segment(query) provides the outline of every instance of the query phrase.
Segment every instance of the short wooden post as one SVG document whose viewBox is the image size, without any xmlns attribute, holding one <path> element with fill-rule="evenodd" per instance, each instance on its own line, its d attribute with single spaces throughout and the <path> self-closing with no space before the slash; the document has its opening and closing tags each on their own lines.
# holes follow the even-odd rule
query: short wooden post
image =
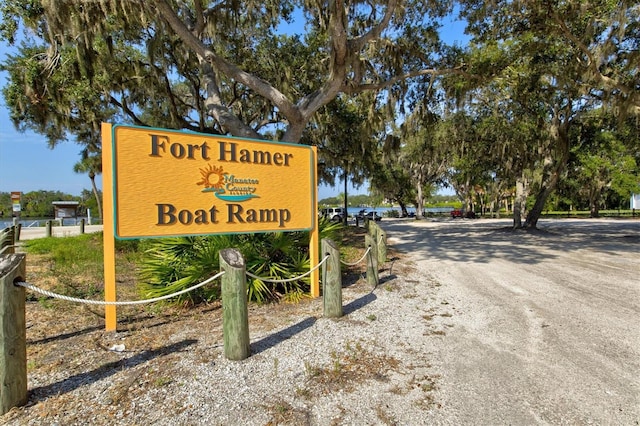
<svg viewBox="0 0 640 426">
<path fill-rule="evenodd" d="M 0 254 L 11 254 L 15 252 L 14 244 L 14 235 L 15 225 L 10 227 L 6 228 L 0 233 Z"/>
<path fill-rule="evenodd" d="M 14 235 L 14 243 L 18 243 L 20 239 L 20 236 L 22 225 L 23 224 L 19 223 L 15 226 Z"/>
<path fill-rule="evenodd" d="M 377 233 L 376 240 L 378 251 L 378 259 L 380 263 L 386 262 L 387 254 L 387 244 L 386 242 L 387 238 L 386 233 L 378 224 L 377 229 Z"/>
<path fill-rule="evenodd" d="M 223 332 L 225 357 L 230 360 L 243 360 L 250 356 L 250 349 L 246 276 L 246 265 L 241 253 L 236 249 L 229 248 L 219 251 L 220 266 L 225 272 L 221 279 L 222 285 Z"/>
<path fill-rule="evenodd" d="M 26 272 L 26 257 L 24 253 L 16 254 L 0 255 L 0 391 L 0 416 L 6 413 L 12 408 L 26 404 L 28 398 L 27 387 L 26 334 L 25 299 L 25 289 L 14 284 L 16 282 L 25 280 Z"/>
<path fill-rule="evenodd" d="M 367 256 L 367 273 L 366 271 L 367 282 L 371 287 L 375 288 L 379 284 L 378 271 L 377 246 L 374 239 L 371 235 L 365 234 L 365 249 L 369 249 Z"/>
<path fill-rule="evenodd" d="M 80 220 L 79 228 L 79 232 L 81 235 L 85 233 L 85 222 L 84 218 Z"/>
<path fill-rule="evenodd" d="M 47 220 L 45 225 L 46 229 L 46 237 L 51 237 L 52 235 L 52 222 L 51 220 Z"/>
<path fill-rule="evenodd" d="M 343 315 L 342 298 L 342 282 L 341 275 L 340 254 L 338 249 L 333 241 L 329 239 L 322 239 L 321 246 L 321 252 L 323 257 L 329 254 L 329 257 L 322 267 L 323 283 L 323 312 L 325 317 L 332 318 L 338 318 Z"/>
</svg>

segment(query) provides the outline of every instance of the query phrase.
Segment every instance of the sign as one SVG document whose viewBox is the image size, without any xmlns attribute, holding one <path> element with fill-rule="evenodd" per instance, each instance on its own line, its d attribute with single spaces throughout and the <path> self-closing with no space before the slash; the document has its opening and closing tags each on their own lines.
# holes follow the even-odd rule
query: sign
<svg viewBox="0 0 640 426">
<path fill-rule="evenodd" d="M 11 196 L 12 208 L 13 216 L 19 216 L 21 211 L 21 192 L 11 192 Z"/>
<path fill-rule="evenodd" d="M 315 151 L 313 147 L 303 145 L 261 141 L 152 128 L 116 125 L 112 129 L 112 153 L 114 188 L 114 233 L 117 238 L 127 238 L 311 230 L 315 225 Z"/>
</svg>

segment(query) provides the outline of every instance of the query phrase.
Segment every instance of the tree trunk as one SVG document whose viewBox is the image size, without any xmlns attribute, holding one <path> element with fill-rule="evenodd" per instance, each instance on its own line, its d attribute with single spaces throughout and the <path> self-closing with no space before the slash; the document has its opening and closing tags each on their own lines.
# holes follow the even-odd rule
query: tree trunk
<svg viewBox="0 0 640 426">
<path fill-rule="evenodd" d="M 96 199 L 98 211 L 100 221 L 101 223 L 103 219 L 102 210 L 101 200 L 98 191 L 95 181 L 95 174 L 90 172 L 89 176 L 91 181 L 92 189 L 95 199 Z"/>
<path fill-rule="evenodd" d="M 401 211 L 401 217 L 407 217 L 408 215 L 408 213 L 407 208 L 405 203 L 401 201 L 398 201 Z"/>
<path fill-rule="evenodd" d="M 348 222 L 347 218 L 348 214 L 348 206 L 347 183 L 348 177 L 347 172 L 345 169 L 344 178 L 344 212 L 342 220 L 344 226 L 347 226 Z"/>
<path fill-rule="evenodd" d="M 537 224 L 548 198 L 552 194 L 556 187 L 561 175 L 565 169 L 569 158 L 569 146 L 568 129 L 570 122 L 561 123 L 557 111 L 550 129 L 550 132 L 554 146 L 550 153 L 545 160 L 543 170 L 540 189 L 536 197 L 534 205 L 528 214 L 524 226 L 526 228 L 533 229 L 537 229 Z M 554 159 L 553 152 L 556 155 Z"/>
<path fill-rule="evenodd" d="M 417 189 L 416 210 L 416 219 L 422 219 L 423 217 L 423 196 L 422 185 L 418 182 Z"/>
<path fill-rule="evenodd" d="M 590 210 L 590 217 L 593 218 L 598 218 L 599 216 L 599 201 L 600 197 L 599 194 L 596 194 L 597 190 L 593 190 L 591 191 L 590 192 L 589 202 Z"/>
<path fill-rule="evenodd" d="M 513 203 L 513 228 L 518 229 L 522 227 L 522 219 L 525 215 L 526 205 L 526 200 L 528 196 L 529 187 L 527 178 L 523 175 L 516 180 L 516 190 L 515 197 Z"/>
<path fill-rule="evenodd" d="M 534 205 L 527 215 L 527 218 L 523 226 L 524 228 L 533 229 L 537 229 L 537 224 L 548 198 L 555 189 L 556 186 L 559 179 L 559 171 L 551 175 L 549 180 L 545 183 L 543 183 L 536 197 Z"/>
</svg>

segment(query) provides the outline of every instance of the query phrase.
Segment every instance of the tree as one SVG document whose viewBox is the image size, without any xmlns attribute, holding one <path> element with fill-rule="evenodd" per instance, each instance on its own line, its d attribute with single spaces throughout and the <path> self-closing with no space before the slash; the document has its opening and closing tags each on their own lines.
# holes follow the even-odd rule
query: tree
<svg viewBox="0 0 640 426">
<path fill-rule="evenodd" d="M 407 79 L 422 76 L 436 76 L 456 69 L 441 61 L 436 19 L 448 12 L 449 5 L 432 2 L 394 0 L 345 2 L 340 0 L 320 4 L 294 1 L 240 2 L 175 2 L 167 0 L 132 2 L 121 0 L 99 0 L 78 4 L 72 1 L 34 2 L 30 0 L 20 0 L 4 6 L 2 33 L 4 39 L 13 42 L 18 25 L 24 25 L 45 42 L 47 50 L 39 49 L 38 54 L 53 70 L 64 65 L 51 59 L 75 52 L 75 68 L 68 76 L 75 81 L 83 79 L 95 94 L 91 99 L 115 108 L 132 123 L 256 138 L 275 135 L 285 141 L 298 142 L 314 114 L 341 93 L 350 94 L 387 89 L 386 101 L 391 106 L 401 102 L 401 95 L 408 90 Z M 305 18 L 305 36 L 283 34 L 278 30 L 283 22 L 291 22 L 294 10 Z M 45 101 L 51 93 L 34 83 L 28 88 Z M 7 102 L 13 110 L 20 110 L 18 103 Z"/>
<path fill-rule="evenodd" d="M 74 172 L 79 173 L 87 173 L 90 179 L 92 188 L 93 195 L 96 200 L 99 218 L 102 222 L 103 219 L 101 201 L 98 189 L 95 180 L 96 175 L 101 173 L 102 169 L 102 157 L 97 153 L 90 153 L 84 149 L 81 161 L 74 165 Z"/>
<path fill-rule="evenodd" d="M 640 12 L 633 2 L 583 1 L 559 1 L 523 2 L 499 1 L 483 2 L 467 1 L 462 14 L 469 19 L 471 32 L 480 52 L 471 66 L 477 73 L 508 80 L 511 90 L 530 113 L 531 120 L 539 122 L 540 137 L 538 147 L 538 167 L 540 179 L 535 183 L 536 194 L 534 203 L 523 226 L 535 228 L 546 201 L 564 174 L 571 149 L 569 135 L 571 127 L 581 115 L 600 105 L 608 106 L 621 115 L 640 113 L 640 99 L 638 95 L 638 19 Z M 482 49 L 486 46 L 495 46 L 497 54 L 485 55 Z"/>
<path fill-rule="evenodd" d="M 599 110 L 586 117 L 576 126 L 576 130 L 572 136 L 577 139 L 572 152 L 574 161 L 569 169 L 570 173 L 569 178 L 575 181 L 579 194 L 588 201 L 591 217 L 599 217 L 600 204 L 604 201 L 605 191 L 610 190 L 622 197 L 628 198 L 639 182 L 638 169 L 635 159 L 623 142 L 615 128 L 617 124 L 611 115 Z"/>
<path fill-rule="evenodd" d="M 416 218 L 422 218 L 425 195 L 431 195 L 424 193 L 425 188 L 433 188 L 441 181 L 447 169 L 447 145 L 443 139 L 436 137 L 436 129 L 439 124 L 439 117 L 433 112 L 424 112 L 419 108 L 402 124 L 403 143 L 401 150 L 400 162 L 404 165 L 408 172 L 416 192 Z"/>
<path fill-rule="evenodd" d="M 400 138 L 391 134 L 385 138 L 378 156 L 378 162 L 376 167 L 374 167 L 369 179 L 373 193 L 379 194 L 381 197 L 399 205 L 401 209 L 401 213 L 402 217 L 408 217 L 407 204 L 415 204 L 416 200 L 415 188 L 412 184 L 410 175 L 398 158 L 399 154 L 399 150 Z"/>
<path fill-rule="evenodd" d="M 370 97 L 366 94 L 349 100 L 345 99 L 341 96 L 337 98 L 321 110 L 313 120 L 303 138 L 302 143 L 317 145 L 319 153 L 319 172 L 320 180 L 333 185 L 335 181 L 335 176 L 340 175 L 344 185 L 343 200 L 343 206 L 346 210 L 349 204 L 347 193 L 349 178 L 354 186 L 358 187 L 363 184 L 366 177 L 370 175 L 375 163 L 376 129 L 374 125 L 367 115 L 370 105 Z M 347 215 L 343 216 L 343 224 L 347 224 Z"/>
</svg>

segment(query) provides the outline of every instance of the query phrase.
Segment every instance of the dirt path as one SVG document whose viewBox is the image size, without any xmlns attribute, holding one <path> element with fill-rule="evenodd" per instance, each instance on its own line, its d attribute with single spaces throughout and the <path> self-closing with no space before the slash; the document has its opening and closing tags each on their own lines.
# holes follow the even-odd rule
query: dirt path
<svg viewBox="0 0 640 426">
<path fill-rule="evenodd" d="M 442 371 L 435 397 L 442 406 L 433 420 L 438 423 L 457 424 L 591 424 L 638 425 L 640 419 L 640 220 L 544 220 L 539 223 L 540 231 L 529 233 L 508 231 L 509 220 L 482 220 L 400 221 L 384 221 L 391 245 L 412 255 L 418 267 L 440 283 L 439 297 L 453 312 L 446 336 L 434 341 L 433 353 L 434 367 Z"/>
</svg>

